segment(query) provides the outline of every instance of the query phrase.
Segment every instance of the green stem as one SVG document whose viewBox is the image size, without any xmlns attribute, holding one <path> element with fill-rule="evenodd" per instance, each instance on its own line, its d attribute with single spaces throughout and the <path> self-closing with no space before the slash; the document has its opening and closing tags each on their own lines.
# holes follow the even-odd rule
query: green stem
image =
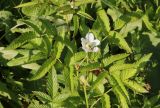
<svg viewBox="0 0 160 108">
<path fill-rule="evenodd" d="M 89 108 L 88 102 L 88 98 L 86 90 L 86 85 L 83 85 L 84 92 L 85 96 L 86 106 L 86 108 Z"/>
<path fill-rule="evenodd" d="M 90 108 L 93 108 L 94 106 L 101 98 L 98 98 L 91 106 Z"/>
</svg>

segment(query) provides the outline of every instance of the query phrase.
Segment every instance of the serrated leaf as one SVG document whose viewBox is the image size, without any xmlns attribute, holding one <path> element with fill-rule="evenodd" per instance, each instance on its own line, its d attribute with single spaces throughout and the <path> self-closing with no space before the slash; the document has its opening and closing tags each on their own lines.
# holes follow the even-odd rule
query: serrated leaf
<svg viewBox="0 0 160 108">
<path fill-rule="evenodd" d="M 134 81 L 130 80 L 127 80 L 123 81 L 125 85 L 134 91 L 140 93 L 148 93 L 148 91 L 141 85 Z"/>
<path fill-rule="evenodd" d="M 112 63 L 118 60 L 124 59 L 125 58 L 129 56 L 129 54 L 124 53 L 122 54 L 112 55 L 103 59 L 102 61 L 104 65 L 104 67 L 107 66 Z"/>
<path fill-rule="evenodd" d="M 40 36 L 42 33 L 38 26 L 33 23 L 35 21 L 25 20 L 19 20 L 25 23 L 27 25 L 34 29 L 34 31 L 36 31 Z"/>
<path fill-rule="evenodd" d="M 139 60 L 136 62 L 136 65 L 141 65 L 139 64 L 144 63 L 148 61 L 149 61 L 152 55 L 152 53 L 148 53 L 150 54 L 145 55 Z"/>
<path fill-rule="evenodd" d="M 61 94 L 60 94 L 53 99 L 54 104 L 55 103 L 62 102 L 68 98 L 71 94 L 69 93 L 63 93 Z"/>
<path fill-rule="evenodd" d="M 109 72 L 112 72 L 122 70 L 134 68 L 137 68 L 137 65 L 135 64 L 115 64 L 113 65 L 109 68 Z"/>
<path fill-rule="evenodd" d="M 54 57 L 50 57 L 49 59 L 45 61 L 39 69 L 30 79 L 30 81 L 37 80 L 43 77 L 44 75 L 45 77 L 45 75 L 51 68 L 56 62 L 56 58 Z"/>
<path fill-rule="evenodd" d="M 50 96 L 47 94 L 43 92 L 37 91 L 33 91 L 33 95 L 34 94 L 43 102 L 47 102 L 52 100 Z"/>
<path fill-rule="evenodd" d="M 102 83 L 102 82 L 108 74 L 108 72 L 106 71 L 101 73 L 100 73 L 97 78 L 93 83 L 91 87 L 91 91 L 93 89 L 101 83 Z"/>
<path fill-rule="evenodd" d="M 53 65 L 52 68 L 50 72 L 48 73 L 47 84 L 47 88 L 48 92 L 52 98 L 52 99 L 57 95 L 59 86 L 58 83 L 57 74 L 55 69 Z"/>
<path fill-rule="evenodd" d="M 70 60 L 70 64 L 69 62 L 70 65 L 74 64 L 79 61 L 86 57 L 86 53 L 83 51 L 79 52 L 78 52 L 73 55 Z"/>
<path fill-rule="evenodd" d="M 106 34 L 110 31 L 110 24 L 109 19 L 105 11 L 106 10 L 99 10 L 97 13 L 98 18 L 102 27 L 102 30 L 103 28 Z"/>
<path fill-rule="evenodd" d="M 146 15 L 145 15 L 142 17 L 143 21 L 148 29 L 156 34 L 156 30 L 154 29 L 152 24 L 149 20 L 148 16 Z"/>
<path fill-rule="evenodd" d="M 110 97 L 109 95 L 105 93 L 106 94 L 103 94 L 102 98 L 101 96 L 102 108 L 111 108 Z"/>
<path fill-rule="evenodd" d="M 85 66 L 81 67 L 80 68 L 80 72 L 84 72 L 91 71 L 100 67 L 100 63 L 96 62 L 97 63 L 91 63 Z"/>
<path fill-rule="evenodd" d="M 69 71 L 70 83 L 70 89 L 73 94 L 74 90 L 74 66 L 70 65 L 69 67 Z"/>
<path fill-rule="evenodd" d="M 78 6 L 90 3 L 93 3 L 97 0 L 79 0 L 74 2 L 74 6 Z"/>
<path fill-rule="evenodd" d="M 40 52 L 41 53 L 38 53 L 34 55 L 30 55 L 21 57 L 14 59 L 10 60 L 7 64 L 9 66 L 16 66 L 21 65 L 26 63 L 33 62 L 37 60 L 40 60 L 46 58 L 46 55 Z"/>
<path fill-rule="evenodd" d="M 117 32 L 113 31 L 109 32 L 110 37 L 109 37 L 112 42 L 120 47 L 125 50 L 129 53 L 131 53 L 132 52 L 128 44 L 124 38 Z"/>
<path fill-rule="evenodd" d="M 45 29 L 46 30 L 45 33 L 49 35 L 47 36 L 53 36 L 51 35 L 57 36 L 58 32 L 57 34 L 57 30 L 54 24 L 50 23 L 48 20 L 42 19 L 41 18 L 42 24 L 42 25 Z"/>
<path fill-rule="evenodd" d="M 115 78 L 114 76 L 108 74 L 107 77 L 108 80 L 112 87 L 114 93 L 118 99 L 122 108 L 129 108 L 128 105 L 129 101 L 127 97 L 121 88 L 118 82 Z"/>
<path fill-rule="evenodd" d="M 38 4 L 38 2 L 32 1 L 33 2 L 29 2 L 21 4 L 15 7 L 16 8 L 25 7 L 32 6 Z"/>
<path fill-rule="evenodd" d="M 127 69 L 122 71 L 121 70 L 120 76 L 122 80 L 125 80 L 130 78 L 134 76 L 135 76 L 136 72 L 137 74 L 137 69 Z"/>
<path fill-rule="evenodd" d="M 23 34 L 19 37 L 12 41 L 10 45 L 7 47 L 5 48 L 8 49 L 15 49 L 21 46 L 27 42 L 35 38 L 36 38 L 36 37 L 35 33 L 31 32 L 27 32 Z"/>
<path fill-rule="evenodd" d="M 79 28 L 79 18 L 76 14 L 75 16 L 74 14 L 73 19 L 74 31 L 73 36 L 76 36 Z"/>
<path fill-rule="evenodd" d="M 62 26 L 61 29 L 61 31 L 59 31 L 59 34 L 56 38 L 56 42 L 54 44 L 54 53 L 56 54 L 56 58 L 59 59 L 64 48 L 65 44 L 64 45 L 65 32 L 66 30 L 64 26 Z"/>
<path fill-rule="evenodd" d="M 93 17 L 88 14 L 82 11 L 78 11 L 77 14 L 81 16 L 90 20 L 94 20 L 93 21 L 95 20 L 92 18 Z"/>
</svg>

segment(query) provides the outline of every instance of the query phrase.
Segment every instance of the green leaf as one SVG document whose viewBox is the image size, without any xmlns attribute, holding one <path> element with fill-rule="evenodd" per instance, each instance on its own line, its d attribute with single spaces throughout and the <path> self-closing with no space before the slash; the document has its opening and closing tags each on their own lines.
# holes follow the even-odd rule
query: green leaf
<svg viewBox="0 0 160 108">
<path fill-rule="evenodd" d="M 136 75 L 137 71 L 137 69 L 128 69 L 121 71 L 120 76 L 122 80 L 126 80 Z"/>
<path fill-rule="evenodd" d="M 56 103 L 62 102 L 66 100 L 71 94 L 67 92 L 65 93 L 60 94 L 53 99 L 53 102 Z"/>
<path fill-rule="evenodd" d="M 43 92 L 37 91 L 33 91 L 33 94 L 37 96 L 38 98 L 39 99 L 43 102 L 47 102 L 52 100 L 50 96 L 47 94 Z"/>
<path fill-rule="evenodd" d="M 34 54 L 36 55 L 33 55 L 29 56 L 31 55 L 21 57 L 14 59 L 10 60 L 7 64 L 9 66 L 16 66 L 21 65 L 27 63 L 33 62 L 37 60 L 40 60 L 46 58 L 46 54 L 45 56 L 44 54 L 40 52 L 41 53 Z"/>
<path fill-rule="evenodd" d="M 76 36 L 79 28 L 79 18 L 76 14 L 75 16 L 74 14 L 73 19 L 74 31 L 73 36 Z"/>
<path fill-rule="evenodd" d="M 86 53 L 83 51 L 79 52 L 78 52 L 73 55 L 70 60 L 70 64 L 69 62 L 70 65 L 74 64 L 79 61 L 86 57 Z"/>
<path fill-rule="evenodd" d="M 115 79 L 115 81 L 116 81 L 118 85 L 116 85 L 120 87 L 122 91 L 120 92 L 123 92 L 129 101 L 129 96 L 128 92 L 125 87 L 119 75 L 115 74 L 111 74 L 113 75 L 113 79 Z"/>
<path fill-rule="evenodd" d="M 94 20 L 93 21 L 95 20 L 92 18 L 93 17 L 88 14 L 82 11 L 78 11 L 77 14 L 81 16 L 90 20 Z"/>
<path fill-rule="evenodd" d="M 45 46 L 45 50 L 47 51 L 45 51 L 49 57 L 50 54 L 52 49 L 52 39 L 48 37 L 50 36 L 43 36 L 43 41 Z"/>
<path fill-rule="evenodd" d="M 157 95 L 152 97 L 144 101 L 144 103 L 143 108 L 150 108 L 148 107 L 152 108 L 151 107 L 157 108 L 159 107 L 155 107 L 156 103 L 158 104 L 158 103 L 160 99 L 160 94 Z"/>
<path fill-rule="evenodd" d="M 112 43 L 117 45 L 128 52 L 129 53 L 131 53 L 132 52 L 128 44 L 124 38 L 117 32 L 113 31 L 112 31 L 109 33 L 110 37 L 109 38 L 111 42 L 114 42 Z"/>
<path fill-rule="evenodd" d="M 70 65 L 69 67 L 69 71 L 70 83 L 70 89 L 73 94 L 74 90 L 74 66 Z"/>
<path fill-rule="evenodd" d="M 65 34 L 66 30 L 65 26 L 62 26 L 60 30 L 62 31 L 59 31 L 59 34 L 56 38 L 56 40 L 54 44 L 54 53 L 56 54 L 56 58 L 59 59 L 63 50 L 65 45 L 64 42 Z"/>
<path fill-rule="evenodd" d="M 148 93 L 148 91 L 141 85 L 134 81 L 130 80 L 127 80 L 123 81 L 125 85 L 134 91 L 140 93 Z"/>
<path fill-rule="evenodd" d="M 9 99 L 10 101 L 11 99 L 14 100 L 16 102 L 17 101 L 17 97 L 14 93 L 14 92 L 9 89 L 8 88 L 6 84 L 0 81 L 0 95 Z"/>
<path fill-rule="evenodd" d="M 117 81 L 116 77 L 112 76 L 114 75 L 109 75 L 108 73 L 107 78 L 112 87 L 114 93 L 118 99 L 118 100 L 120 103 L 122 108 L 129 108 L 128 105 L 129 102 L 128 97 L 127 97 L 122 89 L 119 84 L 119 81 Z"/>
<path fill-rule="evenodd" d="M 105 93 L 106 94 L 103 94 L 102 98 L 101 96 L 102 108 L 111 108 L 110 97 L 109 95 Z"/>
<path fill-rule="evenodd" d="M 103 59 L 102 61 L 104 65 L 104 67 L 109 65 L 110 64 L 114 62 L 125 58 L 129 56 L 129 54 L 124 53 L 122 54 L 112 55 Z"/>
<path fill-rule="evenodd" d="M 101 73 L 100 73 L 97 78 L 93 83 L 91 87 L 91 91 L 92 90 L 101 83 L 102 83 L 102 82 L 108 74 L 108 72 L 106 71 Z"/>
<path fill-rule="evenodd" d="M 122 70 L 134 68 L 137 68 L 137 65 L 135 64 L 115 64 L 113 65 L 109 68 L 109 72 L 112 72 Z"/>
<path fill-rule="evenodd" d="M 42 21 L 42 25 L 46 31 L 44 32 L 49 36 L 53 36 L 51 35 L 57 36 L 58 32 L 57 34 L 57 30 L 54 24 L 50 23 L 49 20 L 41 19 L 40 20 Z"/>
<path fill-rule="evenodd" d="M 148 29 L 152 32 L 156 33 L 156 30 L 154 29 L 152 24 L 149 20 L 148 16 L 146 15 L 144 15 L 142 19 L 143 19 L 143 21 Z"/>
<path fill-rule="evenodd" d="M 102 30 L 103 28 L 105 32 L 107 35 L 110 30 L 110 24 L 109 19 L 105 11 L 106 10 L 99 10 L 97 13 L 98 18 L 102 27 Z"/>
<path fill-rule="evenodd" d="M 2 57 L 8 60 L 12 59 L 13 58 L 18 55 L 18 52 L 15 50 L 0 50 L 1 54 L 2 52 Z"/>
<path fill-rule="evenodd" d="M 45 61 L 39 69 L 30 79 L 30 81 L 35 80 L 37 80 L 43 77 L 44 75 L 45 77 L 45 75 L 51 68 L 56 62 L 56 58 L 54 57 L 50 57 L 49 59 Z"/>
<path fill-rule="evenodd" d="M 97 63 L 91 63 L 85 66 L 81 67 L 80 68 L 80 72 L 83 72 L 92 71 L 92 70 L 100 68 L 100 63 L 96 62 Z"/>
<path fill-rule="evenodd" d="M 30 2 L 29 2 L 21 4 L 15 7 L 16 8 L 25 7 L 32 6 L 38 4 L 38 2 L 34 1 Z"/>
<path fill-rule="evenodd" d="M 11 44 L 7 47 L 5 48 L 8 49 L 15 49 L 19 47 L 33 39 L 37 37 L 36 36 L 35 33 L 31 32 L 27 32 L 23 34 L 11 42 Z"/>
<path fill-rule="evenodd" d="M 74 2 L 74 6 L 77 6 L 75 7 L 82 5 L 92 3 L 93 3 L 97 0 L 83 0 L 79 1 L 80 0 Z"/>
<path fill-rule="evenodd" d="M 28 20 L 19 20 L 23 22 L 24 22 L 24 23 L 32 28 L 33 28 L 34 32 L 35 30 L 40 36 L 42 34 L 41 30 L 39 28 L 35 23 L 34 25 L 34 21 Z"/>
<path fill-rule="evenodd" d="M 140 65 L 141 63 L 145 63 L 150 60 L 150 59 L 152 55 L 152 53 L 151 53 L 144 55 L 141 59 L 136 62 L 136 65 Z"/>
<path fill-rule="evenodd" d="M 58 83 L 57 74 L 55 69 L 53 65 L 52 68 L 50 72 L 48 73 L 47 84 L 47 88 L 48 92 L 52 98 L 52 99 L 57 95 L 59 86 Z"/>
<path fill-rule="evenodd" d="M 23 68 L 35 70 L 37 71 L 40 67 L 41 66 L 36 63 L 28 63 L 30 64 L 26 64 L 22 65 Z"/>
</svg>

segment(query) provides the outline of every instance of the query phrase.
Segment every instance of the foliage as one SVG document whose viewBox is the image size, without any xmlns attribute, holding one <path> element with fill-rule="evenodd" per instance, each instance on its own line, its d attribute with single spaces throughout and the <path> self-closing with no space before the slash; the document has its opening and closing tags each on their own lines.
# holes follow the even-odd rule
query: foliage
<svg viewBox="0 0 160 108">
<path fill-rule="evenodd" d="M 0 78 L 0 107 L 25 108 L 80 108 L 109 108 L 113 107 L 132 108 L 149 108 L 153 107 L 156 108 L 160 107 L 160 101 L 159 91 L 160 87 L 157 82 L 160 81 L 158 77 L 160 64 L 159 50 L 160 40 L 160 4 L 158 0 L 147 1 L 141 0 L 58 0 L 1 0 L 0 3 L 0 41 Z M 100 40 L 99 52 L 87 52 L 83 51 L 81 43 L 81 38 L 85 36 L 89 32 L 93 33 L 96 39 Z"/>
</svg>

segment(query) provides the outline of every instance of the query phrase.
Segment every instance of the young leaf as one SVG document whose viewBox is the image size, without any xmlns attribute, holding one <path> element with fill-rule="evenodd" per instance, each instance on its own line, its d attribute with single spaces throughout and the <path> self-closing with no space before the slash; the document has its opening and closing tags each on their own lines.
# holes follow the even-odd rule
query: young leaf
<svg viewBox="0 0 160 108">
<path fill-rule="evenodd" d="M 33 95 L 34 93 L 41 101 L 46 102 L 51 101 L 52 100 L 50 96 L 47 94 L 43 92 L 37 91 L 33 91 Z"/>
<path fill-rule="evenodd" d="M 77 14 L 81 16 L 90 20 L 94 20 L 93 21 L 95 20 L 92 18 L 93 17 L 88 14 L 82 11 L 78 11 Z"/>
<path fill-rule="evenodd" d="M 110 64 L 114 62 L 125 58 L 129 56 L 130 55 L 125 53 L 123 54 L 112 55 L 103 59 L 102 61 L 104 65 L 104 67 L 109 65 Z"/>
<path fill-rule="evenodd" d="M 134 91 L 140 93 L 148 93 L 148 91 L 141 85 L 134 81 L 130 80 L 126 80 L 124 81 L 123 81 L 126 86 L 127 86 Z"/>
<path fill-rule="evenodd" d="M 82 52 L 78 52 L 73 55 L 70 60 L 70 64 L 69 62 L 70 65 L 74 64 L 79 61 L 86 57 L 86 53 L 81 51 Z"/>
<path fill-rule="evenodd" d="M 126 80 L 134 76 L 135 76 L 136 72 L 137 74 L 137 69 L 128 69 L 121 71 L 120 75 L 121 79 L 122 80 Z"/>
<path fill-rule="evenodd" d="M 57 95 L 59 86 L 58 83 L 57 74 L 55 69 L 53 65 L 52 68 L 50 72 L 48 73 L 47 84 L 47 88 L 48 92 L 52 98 L 52 99 Z"/>
<path fill-rule="evenodd" d="M 74 30 L 73 36 L 76 36 L 79 28 L 79 17 L 76 15 L 74 15 L 73 18 Z"/>
<path fill-rule="evenodd" d="M 37 80 L 43 77 L 51 68 L 56 62 L 56 58 L 54 57 L 50 57 L 49 59 L 45 61 L 36 73 L 36 74 L 33 75 L 30 79 L 30 81 Z"/>
<path fill-rule="evenodd" d="M 122 70 L 134 68 L 137 68 L 137 65 L 135 64 L 115 64 L 113 65 L 109 68 L 109 72 L 112 72 Z"/>
<path fill-rule="evenodd" d="M 99 10 L 97 13 L 98 18 L 102 27 L 102 30 L 103 28 L 105 32 L 108 33 L 110 30 L 110 24 L 109 19 L 105 11 L 106 10 Z"/>
<path fill-rule="evenodd" d="M 36 36 L 34 32 L 27 32 L 23 34 L 19 37 L 12 41 L 10 45 L 7 47 L 5 48 L 8 49 L 15 49 L 21 46 L 27 42 L 35 38 L 36 38 Z"/>
<path fill-rule="evenodd" d="M 110 33 L 109 31 L 110 39 L 113 43 L 113 44 L 117 44 L 119 46 L 123 49 L 127 51 L 129 53 L 131 53 L 132 52 L 128 44 L 124 38 L 117 32 L 113 31 L 111 31 Z M 113 39 L 113 40 L 112 41 L 112 39 Z"/>
<path fill-rule="evenodd" d="M 93 63 L 86 65 L 88 66 L 84 66 L 80 68 L 80 72 L 85 72 L 90 71 L 96 69 L 100 67 L 100 63 L 96 62 L 97 63 Z"/>
<path fill-rule="evenodd" d="M 138 66 L 142 63 L 144 63 L 150 60 L 150 59 L 152 55 L 152 53 L 150 53 L 144 56 L 139 60 L 136 62 L 136 66 L 137 64 Z"/>
</svg>

